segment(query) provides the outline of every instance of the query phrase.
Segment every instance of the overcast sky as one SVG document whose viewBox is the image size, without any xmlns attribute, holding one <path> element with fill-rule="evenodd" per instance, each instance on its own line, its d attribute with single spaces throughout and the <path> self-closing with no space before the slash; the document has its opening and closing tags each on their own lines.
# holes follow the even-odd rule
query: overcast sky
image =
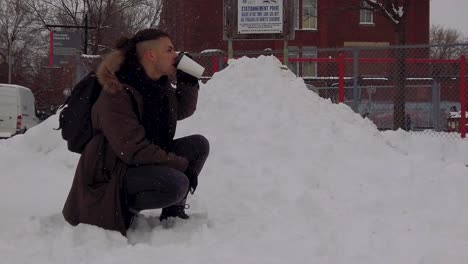
<svg viewBox="0 0 468 264">
<path fill-rule="evenodd" d="M 468 0 L 431 0 L 431 13 L 430 11 L 431 18 L 430 20 L 431 24 L 437 24 L 456 29 L 460 30 L 464 35 L 468 37 Z"/>
</svg>

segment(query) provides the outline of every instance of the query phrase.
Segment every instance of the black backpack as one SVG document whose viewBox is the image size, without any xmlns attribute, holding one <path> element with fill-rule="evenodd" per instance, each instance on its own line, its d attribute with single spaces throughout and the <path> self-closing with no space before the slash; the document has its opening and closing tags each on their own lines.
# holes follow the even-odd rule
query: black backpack
<svg viewBox="0 0 468 264">
<path fill-rule="evenodd" d="M 102 88 L 94 71 L 90 73 L 82 79 L 79 83 L 74 86 L 70 96 L 66 100 L 64 104 L 59 108 L 64 110 L 62 110 L 59 117 L 59 129 L 61 129 L 62 138 L 67 141 L 67 145 L 69 150 L 76 153 L 82 153 L 86 146 L 93 136 L 93 130 L 91 118 L 91 113 L 92 107 L 97 100 L 101 92 Z M 136 101 L 132 93 L 126 89 L 130 96 L 132 101 L 134 111 L 138 114 L 137 105 Z"/>
<path fill-rule="evenodd" d="M 62 110 L 59 117 L 59 129 L 61 129 L 62 138 L 67 141 L 68 149 L 73 152 L 78 153 L 82 153 L 86 145 L 91 139 L 93 135 L 93 130 L 91 122 L 91 109 L 99 96 L 102 88 L 101 87 L 94 72 L 91 72 L 86 76 L 77 84 L 72 89 L 71 94 L 60 108 Z"/>
</svg>

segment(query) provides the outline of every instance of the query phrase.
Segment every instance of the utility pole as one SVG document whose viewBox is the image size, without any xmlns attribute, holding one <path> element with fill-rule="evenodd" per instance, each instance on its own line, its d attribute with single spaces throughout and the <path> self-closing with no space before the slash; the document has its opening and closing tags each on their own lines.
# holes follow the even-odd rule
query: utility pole
<svg viewBox="0 0 468 264">
<path fill-rule="evenodd" d="M 83 51 L 85 52 L 82 54 L 87 54 L 88 38 L 88 15 L 86 12 L 85 17 L 85 26 L 84 30 L 85 30 L 84 42 L 84 46 Z"/>
<path fill-rule="evenodd" d="M 12 80 L 11 76 L 12 74 L 12 65 L 14 62 L 14 60 L 12 56 L 12 46 L 10 42 L 8 45 L 8 54 L 7 58 L 8 64 L 8 84 L 11 84 Z"/>
</svg>

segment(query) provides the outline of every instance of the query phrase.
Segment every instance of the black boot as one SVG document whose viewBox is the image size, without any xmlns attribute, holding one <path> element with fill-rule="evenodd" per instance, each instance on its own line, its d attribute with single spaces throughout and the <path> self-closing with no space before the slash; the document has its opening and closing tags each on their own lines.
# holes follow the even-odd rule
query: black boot
<svg viewBox="0 0 468 264">
<path fill-rule="evenodd" d="M 131 208 L 129 208 L 123 216 L 124 216 L 124 223 L 127 230 L 130 226 L 131 226 L 134 221 L 139 215 L 139 211 Z"/>
<path fill-rule="evenodd" d="M 185 209 L 189 209 L 187 208 L 191 207 L 187 204 L 183 205 L 173 205 L 162 209 L 162 211 L 160 217 L 159 216 L 160 221 L 166 220 L 167 218 L 172 217 L 176 217 L 186 220 L 184 219 L 189 219 L 189 216 L 185 213 Z"/>
</svg>

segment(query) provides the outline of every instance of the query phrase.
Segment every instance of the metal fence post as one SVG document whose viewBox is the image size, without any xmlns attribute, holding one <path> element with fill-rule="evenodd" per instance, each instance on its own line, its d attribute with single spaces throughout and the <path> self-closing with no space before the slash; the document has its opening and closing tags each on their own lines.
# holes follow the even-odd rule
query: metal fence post
<svg viewBox="0 0 468 264">
<path fill-rule="evenodd" d="M 221 53 L 219 54 L 218 55 L 218 67 L 219 71 L 223 70 L 224 66 L 224 62 L 225 54 Z"/>
<path fill-rule="evenodd" d="M 466 58 L 463 54 L 460 58 L 460 93 L 461 99 L 460 97 L 461 108 L 460 129 L 461 137 L 464 138 L 466 137 L 466 62 Z"/>
<path fill-rule="evenodd" d="M 288 63 L 288 58 L 289 56 L 288 49 L 289 51 L 288 46 L 288 40 L 284 39 L 283 52 L 283 65 L 287 65 Z"/>
<path fill-rule="evenodd" d="M 432 125 L 436 131 L 440 131 L 440 83 L 436 80 L 434 80 L 432 86 Z"/>
<path fill-rule="evenodd" d="M 215 54 L 213 54 L 212 57 L 212 68 L 213 74 L 219 71 L 219 63 L 218 65 L 219 61 L 218 56 Z"/>
<path fill-rule="evenodd" d="M 233 57 L 233 49 L 232 40 L 230 37 L 228 40 L 228 59 L 232 59 Z"/>
<path fill-rule="evenodd" d="M 51 30 L 49 33 L 49 67 L 52 67 L 53 65 L 53 33 Z"/>
<path fill-rule="evenodd" d="M 340 53 L 338 57 L 339 78 L 339 102 L 342 103 L 344 102 L 344 54 Z"/>
<path fill-rule="evenodd" d="M 11 84 L 12 82 L 12 69 L 14 62 L 14 58 L 12 54 L 12 46 L 10 42 L 8 45 L 8 53 L 7 57 L 8 67 L 8 84 Z"/>
<path fill-rule="evenodd" d="M 359 53 L 358 49 L 354 49 L 353 52 L 353 67 L 354 71 L 353 76 L 353 104 L 352 109 L 353 107 L 354 112 L 358 113 L 359 111 L 360 93 L 360 89 L 358 81 L 359 75 Z"/>
</svg>

